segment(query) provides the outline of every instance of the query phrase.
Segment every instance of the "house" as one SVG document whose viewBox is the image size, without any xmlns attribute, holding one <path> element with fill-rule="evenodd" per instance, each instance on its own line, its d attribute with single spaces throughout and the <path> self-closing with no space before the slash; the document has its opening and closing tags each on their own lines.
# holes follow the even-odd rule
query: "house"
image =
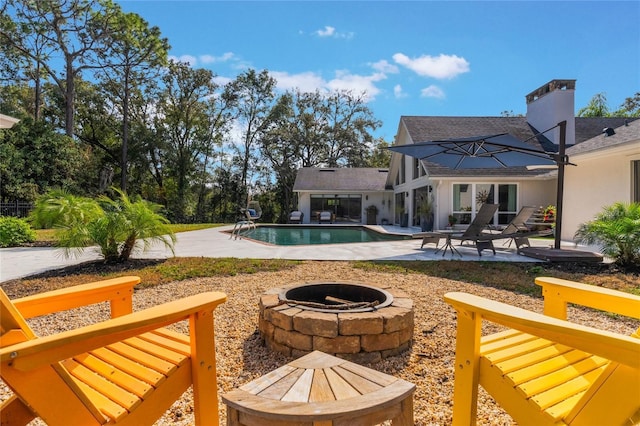
<svg viewBox="0 0 640 426">
<path fill-rule="evenodd" d="M 304 213 L 304 223 L 319 223 L 319 211 L 331 211 L 334 217 L 333 221 L 340 223 L 366 223 L 366 209 L 371 206 L 376 206 L 377 213 L 376 218 L 376 223 L 393 223 L 393 186 L 387 185 L 388 177 L 388 169 L 368 168 L 303 168 L 298 171 L 294 185 L 294 190 L 298 197 L 298 209 Z"/>
<path fill-rule="evenodd" d="M 599 135 L 585 141 L 567 150 L 570 160 L 577 167 L 565 167 L 562 239 L 571 241 L 580 224 L 593 219 L 603 208 L 616 202 L 640 202 L 640 120 L 635 120 L 614 128 L 608 128 Z"/>
<path fill-rule="evenodd" d="M 310 218 L 312 199 L 325 197 L 330 200 L 341 194 L 338 188 L 349 186 L 348 195 L 355 200 L 360 200 L 360 222 L 364 223 L 364 209 L 373 202 L 379 210 L 378 223 L 384 220 L 402 226 L 420 226 L 419 201 L 429 196 L 434 202 L 434 229 L 442 229 L 448 225 L 450 215 L 461 225 L 470 223 L 482 203 L 491 202 L 499 204 L 493 225 L 507 224 L 523 205 L 545 206 L 556 204 L 557 169 L 519 167 L 480 169 L 452 169 L 433 163 L 394 153 L 384 183 L 377 181 L 375 189 L 372 185 L 365 189 L 362 185 L 367 179 L 364 175 L 360 176 L 357 169 L 306 169 L 299 170 L 294 189 L 298 197 L 300 209 Z M 418 142 L 507 133 L 539 150 L 557 153 L 560 135 L 557 124 L 566 120 L 566 143 L 568 155 L 582 143 L 601 136 L 604 129 L 622 127 L 631 119 L 602 117 L 593 118 L 576 117 L 574 100 L 575 80 L 552 80 L 525 96 L 527 108 L 526 116 L 506 117 L 401 116 L 394 145 L 412 144 Z M 573 236 L 575 225 L 566 225 L 563 220 L 563 236 Z M 357 203 L 353 202 L 350 212 L 357 209 Z M 565 201 L 565 217 L 569 202 Z M 341 172 L 348 182 L 341 181 Z M 350 217 L 348 221 L 356 221 L 356 216 Z M 313 206 L 321 206 L 316 199 Z M 321 208 L 332 208 L 328 203 Z M 580 193 L 586 195 L 584 188 Z"/>
</svg>

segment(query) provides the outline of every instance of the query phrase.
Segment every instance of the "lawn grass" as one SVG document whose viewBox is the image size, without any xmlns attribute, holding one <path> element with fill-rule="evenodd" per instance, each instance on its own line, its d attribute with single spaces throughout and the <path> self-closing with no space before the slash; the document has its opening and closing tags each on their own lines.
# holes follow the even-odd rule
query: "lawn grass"
<svg viewBox="0 0 640 426">
<path fill-rule="evenodd" d="M 226 224 L 218 223 L 199 223 L 197 224 L 170 224 L 169 226 L 174 233 L 193 231 L 203 229 L 211 228 L 216 227 L 223 226 Z M 54 242 L 55 240 L 54 233 L 55 235 L 55 229 L 36 229 L 36 241 L 41 242 Z"/>
</svg>

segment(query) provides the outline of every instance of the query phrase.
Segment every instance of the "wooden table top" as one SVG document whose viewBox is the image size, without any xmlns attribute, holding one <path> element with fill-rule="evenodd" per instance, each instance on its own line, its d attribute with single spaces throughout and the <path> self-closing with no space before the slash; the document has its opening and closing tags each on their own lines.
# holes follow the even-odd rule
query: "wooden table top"
<svg viewBox="0 0 640 426">
<path fill-rule="evenodd" d="M 279 368 L 233 391 L 222 396 L 226 404 L 239 410 L 273 417 L 312 418 L 319 420 L 342 414 L 366 413 L 393 405 L 412 395 L 416 385 L 403 380 L 318 351 L 314 351 Z"/>
</svg>

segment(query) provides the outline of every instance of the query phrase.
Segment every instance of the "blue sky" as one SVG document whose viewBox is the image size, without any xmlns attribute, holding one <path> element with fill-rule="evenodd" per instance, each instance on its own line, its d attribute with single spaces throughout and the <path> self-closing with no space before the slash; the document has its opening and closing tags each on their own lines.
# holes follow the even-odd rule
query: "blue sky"
<svg viewBox="0 0 640 426">
<path fill-rule="evenodd" d="M 519 114 L 526 114 L 525 95 L 552 79 L 576 79 L 575 110 L 586 105 L 596 93 L 606 93 L 610 109 L 617 109 L 624 100 L 640 90 L 640 1 L 553 1 L 471 1 L 359 1 L 238 1 L 118 0 L 124 11 L 138 13 L 151 25 L 158 26 L 171 45 L 171 57 L 214 71 L 220 83 L 226 83 L 248 68 L 267 69 L 278 81 L 279 89 L 325 90 L 346 89 L 359 93 L 366 91 L 369 108 L 384 125 L 374 133 L 392 143 L 401 115 L 468 116 L 498 116 L 504 110 Z"/>
</svg>

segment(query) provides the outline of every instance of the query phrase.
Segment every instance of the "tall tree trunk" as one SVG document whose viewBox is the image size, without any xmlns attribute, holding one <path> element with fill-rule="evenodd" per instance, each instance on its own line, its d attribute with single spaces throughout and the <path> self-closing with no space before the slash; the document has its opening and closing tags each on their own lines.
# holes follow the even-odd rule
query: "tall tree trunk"
<svg viewBox="0 0 640 426">
<path fill-rule="evenodd" d="M 67 136 L 72 137 L 74 136 L 74 112 L 75 106 L 74 102 L 75 98 L 74 81 L 74 77 L 72 57 L 68 56 L 66 59 L 66 76 L 65 99 L 65 132 Z"/>
</svg>

